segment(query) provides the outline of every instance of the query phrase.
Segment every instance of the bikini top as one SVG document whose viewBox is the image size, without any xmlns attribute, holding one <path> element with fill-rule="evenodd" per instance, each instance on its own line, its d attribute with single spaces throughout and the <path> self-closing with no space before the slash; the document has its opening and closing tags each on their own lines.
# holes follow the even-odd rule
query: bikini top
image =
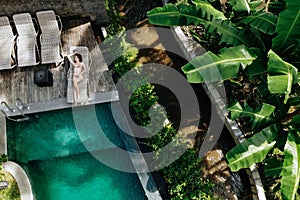
<svg viewBox="0 0 300 200">
<path fill-rule="evenodd" d="M 81 71 L 81 67 L 82 67 L 80 63 L 79 64 L 75 63 L 77 64 L 74 64 L 74 74 L 79 74 Z"/>
</svg>

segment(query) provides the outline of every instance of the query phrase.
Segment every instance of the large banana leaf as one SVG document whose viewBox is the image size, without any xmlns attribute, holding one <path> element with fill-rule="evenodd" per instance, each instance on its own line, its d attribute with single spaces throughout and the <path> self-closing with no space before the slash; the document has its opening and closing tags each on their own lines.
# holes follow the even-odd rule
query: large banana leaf
<svg viewBox="0 0 300 200">
<path fill-rule="evenodd" d="M 188 81 L 192 83 L 198 83 L 214 81 L 225 80 L 234 77 L 236 77 L 238 73 L 241 65 L 244 69 L 247 65 L 251 64 L 254 59 L 256 59 L 256 55 L 254 55 L 252 51 L 250 51 L 243 45 L 229 48 L 224 48 L 220 50 L 220 54 L 216 56 L 213 52 L 208 52 L 191 60 L 190 62 L 182 67 L 183 72 L 187 75 Z"/>
<path fill-rule="evenodd" d="M 250 13 L 251 10 L 247 0 L 230 0 L 227 2 L 233 6 L 233 10 L 238 12 L 245 11 L 249 13 Z"/>
<path fill-rule="evenodd" d="M 259 48 L 254 48 L 256 49 L 251 48 L 251 52 L 255 55 L 256 55 L 257 59 L 254 60 L 251 65 L 247 66 L 246 70 L 245 68 L 245 73 L 251 77 L 258 75 L 265 74 L 267 71 L 267 65 L 261 64 L 265 62 L 265 52 L 264 50 Z"/>
<path fill-rule="evenodd" d="M 283 199 L 293 200 L 296 199 L 296 194 L 299 187 L 300 167 L 300 138 L 297 134 L 299 133 L 294 133 L 290 132 L 288 136 L 288 139 L 285 145 L 284 150 L 284 160 L 282 173 L 281 186 L 281 191 Z"/>
<path fill-rule="evenodd" d="M 244 108 L 244 110 L 238 101 L 236 103 L 228 107 L 228 111 L 230 111 L 232 120 L 233 119 L 235 119 L 239 117 L 249 117 L 250 119 L 251 126 L 255 129 L 263 126 L 268 124 L 273 121 L 272 117 L 271 116 L 273 113 L 275 109 L 275 106 L 265 103 L 263 103 L 261 108 L 255 112 L 253 108 L 251 108 L 246 102 Z"/>
<path fill-rule="evenodd" d="M 294 40 L 288 40 L 290 41 L 286 44 L 285 45 L 284 50 L 280 51 L 280 54 L 281 58 L 282 58 L 299 69 L 300 67 L 300 41 Z"/>
<path fill-rule="evenodd" d="M 201 17 L 203 18 L 210 19 L 212 18 L 221 20 L 225 20 L 227 19 L 224 14 L 224 13 L 216 9 L 209 3 L 205 1 L 201 0 L 194 0 L 193 2 L 196 7 L 196 8 L 200 10 L 200 9 L 205 11 L 206 12 L 201 12 L 202 16 Z M 205 16 L 206 15 L 208 16 Z"/>
<path fill-rule="evenodd" d="M 299 1 L 293 0 L 285 0 L 286 4 L 286 9 L 279 14 L 278 22 L 277 24 L 276 31 L 278 34 L 273 40 L 272 45 L 272 49 L 274 49 L 279 52 L 285 49 L 285 47 L 289 42 L 291 40 L 300 40 L 300 6 Z"/>
<path fill-rule="evenodd" d="M 266 12 L 256 12 L 252 14 L 251 14 L 241 21 L 242 22 L 249 25 L 254 28 L 266 34 L 267 34 L 271 35 L 275 33 L 276 26 L 277 22 L 277 16 L 273 15 L 272 13 Z"/>
<path fill-rule="evenodd" d="M 233 171 L 238 171 L 239 169 L 251 167 L 254 163 L 261 162 L 266 156 L 268 152 L 272 149 L 276 142 L 272 140 L 276 138 L 278 130 L 277 126 L 274 124 L 270 126 L 257 133 L 253 136 L 252 137 L 247 139 L 243 142 L 235 147 L 226 154 L 226 158 L 228 162 L 228 165 L 232 172 Z"/>
<path fill-rule="evenodd" d="M 279 177 L 282 171 L 283 167 L 283 161 L 277 159 L 273 157 L 274 158 L 270 158 L 265 161 L 264 171 L 264 175 L 267 177 Z"/>
<path fill-rule="evenodd" d="M 263 0 L 248 0 L 249 6 L 250 4 L 251 11 L 253 11 L 257 10 L 259 6 L 263 3 Z"/>
<path fill-rule="evenodd" d="M 292 118 L 292 119 L 289 123 L 290 127 L 291 125 L 293 129 L 295 129 L 300 132 L 300 115 L 297 115 Z"/>
<path fill-rule="evenodd" d="M 218 20 L 225 20 L 226 18 L 225 16 L 220 14 L 221 13 L 212 7 L 210 7 L 206 6 L 202 8 L 199 6 L 192 5 L 188 4 L 180 4 L 176 5 L 172 4 L 166 4 L 165 6 L 161 7 L 157 7 L 147 12 L 147 15 L 150 23 L 151 23 L 159 25 L 167 25 L 165 26 L 176 25 L 180 26 L 183 25 L 196 25 L 204 23 L 204 24 L 208 22 L 213 19 Z M 215 25 L 218 26 L 220 25 Z"/>
<path fill-rule="evenodd" d="M 276 53 L 271 50 L 270 50 L 268 54 L 269 59 L 268 62 L 268 69 L 267 67 L 268 75 L 268 89 L 269 89 L 271 93 L 278 94 L 285 94 L 284 104 L 285 103 L 286 103 L 289 97 L 290 92 L 291 94 L 292 85 L 298 82 L 298 70 L 292 65 L 282 60 Z"/>
<path fill-rule="evenodd" d="M 167 4 L 164 6 L 155 8 L 147 12 L 148 19 L 150 23 L 158 25 L 169 26 L 195 25 L 203 24 L 204 25 L 206 32 L 212 34 L 218 34 L 221 36 L 220 43 L 224 43 L 228 44 L 237 45 L 246 44 L 244 45 L 250 46 L 257 43 L 257 40 L 253 39 L 255 38 L 254 34 L 246 29 L 240 29 L 234 24 L 229 21 L 231 20 L 225 20 L 223 16 L 215 9 L 211 7 L 207 6 L 201 7 L 203 6 L 196 5 L 200 2 L 196 2 L 195 5 L 183 4 L 175 5 L 171 4 Z"/>
<path fill-rule="evenodd" d="M 250 11 L 255 11 L 256 7 L 262 3 L 262 0 L 257 0 L 253 1 L 249 0 L 228 0 L 228 3 L 232 5 L 233 6 L 233 10 L 237 12 L 246 12 L 250 13 Z"/>
</svg>

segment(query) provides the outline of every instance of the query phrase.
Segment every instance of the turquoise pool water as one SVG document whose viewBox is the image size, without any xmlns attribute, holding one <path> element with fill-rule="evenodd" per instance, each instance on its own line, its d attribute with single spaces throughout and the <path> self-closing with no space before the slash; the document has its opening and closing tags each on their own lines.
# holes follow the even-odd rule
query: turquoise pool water
<svg viewBox="0 0 300 200">
<path fill-rule="evenodd" d="M 89 149 L 93 149 L 93 154 L 100 154 L 105 151 L 109 151 L 117 147 L 124 148 L 122 140 L 119 136 L 121 132 L 114 122 L 108 104 L 96 105 L 96 113 L 99 124 L 104 132 L 102 133 L 97 132 L 90 125 L 84 129 L 84 132 L 78 133 L 74 123 L 72 109 L 60 110 L 47 112 L 34 115 L 36 120 L 20 122 L 7 121 L 8 148 L 10 159 L 15 161 L 21 165 L 27 173 L 30 179 L 37 200 L 108 200 L 112 199 L 117 200 L 141 200 L 146 199 L 143 189 L 136 174 L 121 172 L 110 168 L 95 159 L 86 149 L 82 142 L 83 139 L 85 144 L 89 144 Z M 89 114 L 94 111 L 92 105 L 80 108 L 80 112 L 76 112 L 82 120 L 83 126 L 89 121 Z M 114 144 L 103 142 L 103 137 L 107 137 Z"/>
</svg>

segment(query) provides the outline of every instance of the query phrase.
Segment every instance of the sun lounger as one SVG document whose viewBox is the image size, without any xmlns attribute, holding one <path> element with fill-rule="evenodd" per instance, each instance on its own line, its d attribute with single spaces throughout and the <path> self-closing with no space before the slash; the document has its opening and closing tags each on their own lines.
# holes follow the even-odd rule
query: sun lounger
<svg viewBox="0 0 300 200">
<path fill-rule="evenodd" d="M 33 66 L 38 64 L 39 63 L 38 54 L 37 38 L 37 34 L 36 30 L 34 26 L 33 19 L 29 13 L 19 13 L 21 14 L 17 14 L 13 15 L 13 19 L 18 33 L 17 42 L 17 57 L 18 67 Z"/>
<path fill-rule="evenodd" d="M 42 64 L 53 63 L 57 63 L 61 61 L 62 59 L 60 52 L 60 37 L 56 34 L 51 34 L 43 33 L 45 34 L 41 34 L 40 38 L 41 50 L 41 62 Z"/>
<path fill-rule="evenodd" d="M 57 16 L 53 10 L 47 10 L 45 11 L 40 11 L 36 13 L 36 14 L 41 32 L 40 38 L 41 48 L 41 62 L 42 64 L 53 63 L 57 63 L 61 61 L 62 59 L 61 52 L 60 48 L 61 48 L 60 36 L 61 34 L 62 24 L 60 19 L 58 15 Z"/>
<path fill-rule="evenodd" d="M 73 46 L 75 47 L 70 47 L 70 53 L 78 52 L 78 53 L 82 55 L 82 60 L 86 67 L 86 73 L 84 73 L 84 80 L 79 83 L 78 82 L 79 94 L 77 103 L 81 104 L 85 104 L 88 100 L 88 96 L 89 92 L 88 92 L 89 72 L 89 66 L 90 62 L 89 55 L 89 51 L 87 47 L 85 46 Z M 74 103 L 74 98 L 73 79 L 73 68 L 70 64 L 70 67 L 68 71 L 68 75 L 67 94 L 67 102 L 70 103 Z"/>
<path fill-rule="evenodd" d="M 59 16 L 55 14 L 56 13 L 52 10 L 47 10 L 45 11 L 39 11 L 36 13 L 40 28 L 42 33 L 50 33 L 54 32 L 55 33 L 60 34 L 62 29 L 62 24 Z"/>
<path fill-rule="evenodd" d="M 15 40 L 16 36 L 13 33 L 12 28 L 10 24 L 9 20 L 7 16 L 1 16 L 0 19 L 0 47 L 1 45 L 0 52 L 0 70 L 6 69 L 10 69 L 16 66 L 15 53 Z"/>
</svg>

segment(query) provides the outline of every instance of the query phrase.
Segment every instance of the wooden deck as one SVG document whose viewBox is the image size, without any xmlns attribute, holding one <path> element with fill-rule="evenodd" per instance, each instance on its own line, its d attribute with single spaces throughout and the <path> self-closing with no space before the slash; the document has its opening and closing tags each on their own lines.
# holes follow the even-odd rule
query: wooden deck
<svg viewBox="0 0 300 200">
<path fill-rule="evenodd" d="M 56 106 L 59 108 L 73 106 L 67 104 L 65 99 L 67 92 L 67 74 L 68 66 L 62 64 L 56 68 L 54 64 L 49 64 L 47 65 L 43 65 L 23 67 L 24 68 L 16 67 L 13 69 L 0 71 L 0 101 L 5 101 L 10 106 L 14 107 L 16 99 L 19 98 L 25 103 L 30 105 L 31 109 L 27 112 L 35 112 L 44 110 L 38 104 L 45 106 L 52 104 L 55 102 L 61 102 Z M 91 57 L 91 61 L 89 79 L 89 91 L 91 95 L 95 95 L 99 98 L 101 102 L 107 102 L 112 100 L 108 94 L 117 92 L 113 81 L 107 66 L 105 62 L 94 34 L 91 23 L 89 21 L 82 19 L 81 20 L 75 19 L 63 19 L 63 30 L 61 35 L 62 47 L 62 55 L 64 56 L 68 54 L 71 46 L 87 46 Z M 39 87 L 34 82 L 34 69 L 49 69 L 53 74 L 53 86 L 47 87 Z M 8 115 L 16 115 L 16 113 L 8 113 Z M 51 106 L 51 109 L 55 109 L 55 106 Z M 49 108 L 44 108 L 45 110 L 49 110 Z M 98 102 L 96 98 L 94 102 Z M 101 96 L 102 93 L 105 96 Z"/>
</svg>

